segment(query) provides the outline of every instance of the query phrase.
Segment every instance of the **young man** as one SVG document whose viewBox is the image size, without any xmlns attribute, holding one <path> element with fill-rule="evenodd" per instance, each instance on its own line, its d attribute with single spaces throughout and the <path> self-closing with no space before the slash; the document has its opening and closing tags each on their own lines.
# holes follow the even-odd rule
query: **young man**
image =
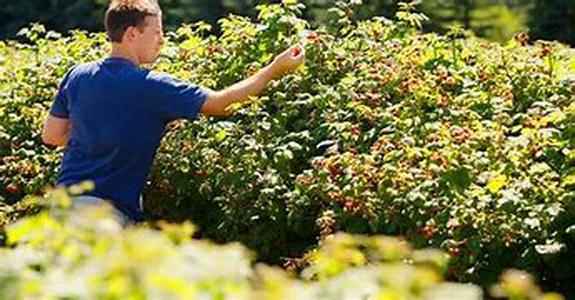
<svg viewBox="0 0 575 300">
<path fill-rule="evenodd" d="M 233 103 L 244 101 L 250 96 L 259 94 L 273 78 L 295 69 L 304 61 L 304 54 L 301 48 L 294 46 L 277 56 L 273 62 L 252 76 L 221 91 L 213 91 L 181 81 L 167 74 L 153 72 L 139 67 L 143 64 L 153 63 L 157 58 L 164 41 L 162 30 L 161 11 L 157 0 L 112 0 L 105 17 L 106 31 L 112 43 L 112 55 L 105 60 L 79 65 L 70 70 L 63 80 L 44 126 L 42 137 L 45 143 L 58 146 L 66 146 L 57 185 L 66 186 L 89 180 L 95 183 L 95 190 L 77 201 L 96 203 L 109 199 L 116 209 L 127 219 L 133 221 L 143 221 L 141 195 L 156 151 L 168 122 L 183 118 L 192 120 L 200 113 L 215 116 L 226 116 L 230 114 L 227 108 Z"/>
</svg>

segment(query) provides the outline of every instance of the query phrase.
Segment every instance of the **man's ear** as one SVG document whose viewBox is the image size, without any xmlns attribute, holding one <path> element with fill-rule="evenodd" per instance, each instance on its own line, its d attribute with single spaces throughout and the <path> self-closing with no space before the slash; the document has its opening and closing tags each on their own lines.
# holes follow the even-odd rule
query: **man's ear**
<svg viewBox="0 0 575 300">
<path fill-rule="evenodd" d="M 132 41 L 135 39 L 136 35 L 137 28 L 132 26 L 129 26 L 124 33 L 123 37 L 123 41 Z"/>
</svg>

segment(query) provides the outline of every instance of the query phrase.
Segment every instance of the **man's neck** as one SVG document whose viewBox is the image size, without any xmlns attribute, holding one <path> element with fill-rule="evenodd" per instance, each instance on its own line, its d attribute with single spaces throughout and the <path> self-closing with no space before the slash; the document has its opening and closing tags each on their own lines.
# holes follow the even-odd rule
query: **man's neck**
<svg viewBox="0 0 575 300">
<path fill-rule="evenodd" d="M 128 49 L 119 44 L 113 44 L 112 47 L 112 51 L 110 55 L 110 57 L 114 57 L 123 58 L 131 61 L 135 64 L 139 66 L 140 62 L 137 56 L 135 55 Z"/>
</svg>

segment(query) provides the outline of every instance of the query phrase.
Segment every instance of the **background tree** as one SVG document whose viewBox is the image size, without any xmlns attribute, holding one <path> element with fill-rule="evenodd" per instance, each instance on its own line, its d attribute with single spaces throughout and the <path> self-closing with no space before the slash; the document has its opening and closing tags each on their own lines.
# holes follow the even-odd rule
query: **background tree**
<svg viewBox="0 0 575 300">
<path fill-rule="evenodd" d="M 47 28 L 63 32 L 72 29 L 83 29 L 91 31 L 101 31 L 103 22 L 102 20 L 107 0 L 101 0 L 37 0 L 17 1 L 7 0 L 0 0 L 0 38 L 14 38 L 19 30 L 33 22 L 43 23 Z"/>
<path fill-rule="evenodd" d="M 426 30 L 443 32 L 453 26 L 461 27 L 465 29 L 473 31 L 476 35 L 500 42 L 504 42 L 511 38 L 517 32 L 527 30 L 526 23 L 529 8 L 531 7 L 531 1 L 503 0 L 430 0 L 423 1 L 421 9 L 429 16 L 431 21 Z"/>
<path fill-rule="evenodd" d="M 556 40 L 575 45 L 575 0 L 424 0 L 420 6 L 421 10 L 430 17 L 431 22 L 427 24 L 426 30 L 442 32 L 455 25 L 473 31 L 478 36 L 504 43 L 517 32 L 530 30 L 534 38 L 541 39 Z M 43 23 L 48 29 L 65 32 L 71 29 L 82 29 L 90 31 L 103 31 L 103 16 L 108 0 L 32 0 L 22 1 L 0 0 L 0 39 L 15 38 L 18 31 L 33 22 Z M 256 5 L 280 1 L 273 0 L 160 0 L 165 14 L 164 19 L 167 30 L 179 27 L 182 23 L 188 23 L 202 20 L 214 25 L 217 34 L 217 20 L 230 14 L 235 14 L 253 17 L 257 15 Z M 393 18 L 397 9 L 397 3 L 405 0 L 364 0 L 355 13 L 357 18 L 366 19 L 375 16 Z M 325 0 L 299 0 L 307 6 L 304 17 L 313 24 L 322 23 L 329 15 L 329 8 L 333 6 L 333 1 Z"/>
<path fill-rule="evenodd" d="M 558 40 L 571 45 L 575 45 L 575 0 L 536 0 L 535 5 L 530 14 L 529 23 L 531 30 L 532 37 L 539 39 Z"/>
</svg>

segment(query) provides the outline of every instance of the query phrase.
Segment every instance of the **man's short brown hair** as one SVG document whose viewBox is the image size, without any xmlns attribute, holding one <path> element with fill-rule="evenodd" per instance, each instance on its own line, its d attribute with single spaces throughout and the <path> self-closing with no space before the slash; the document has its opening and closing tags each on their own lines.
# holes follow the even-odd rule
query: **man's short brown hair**
<svg viewBox="0 0 575 300">
<path fill-rule="evenodd" d="M 112 0 L 105 15 L 105 26 L 109 39 L 113 42 L 121 42 L 124 34 L 129 27 L 136 27 L 141 30 L 145 25 L 145 18 L 148 16 L 156 16 L 161 13 L 159 5 L 157 0 Z"/>
</svg>

